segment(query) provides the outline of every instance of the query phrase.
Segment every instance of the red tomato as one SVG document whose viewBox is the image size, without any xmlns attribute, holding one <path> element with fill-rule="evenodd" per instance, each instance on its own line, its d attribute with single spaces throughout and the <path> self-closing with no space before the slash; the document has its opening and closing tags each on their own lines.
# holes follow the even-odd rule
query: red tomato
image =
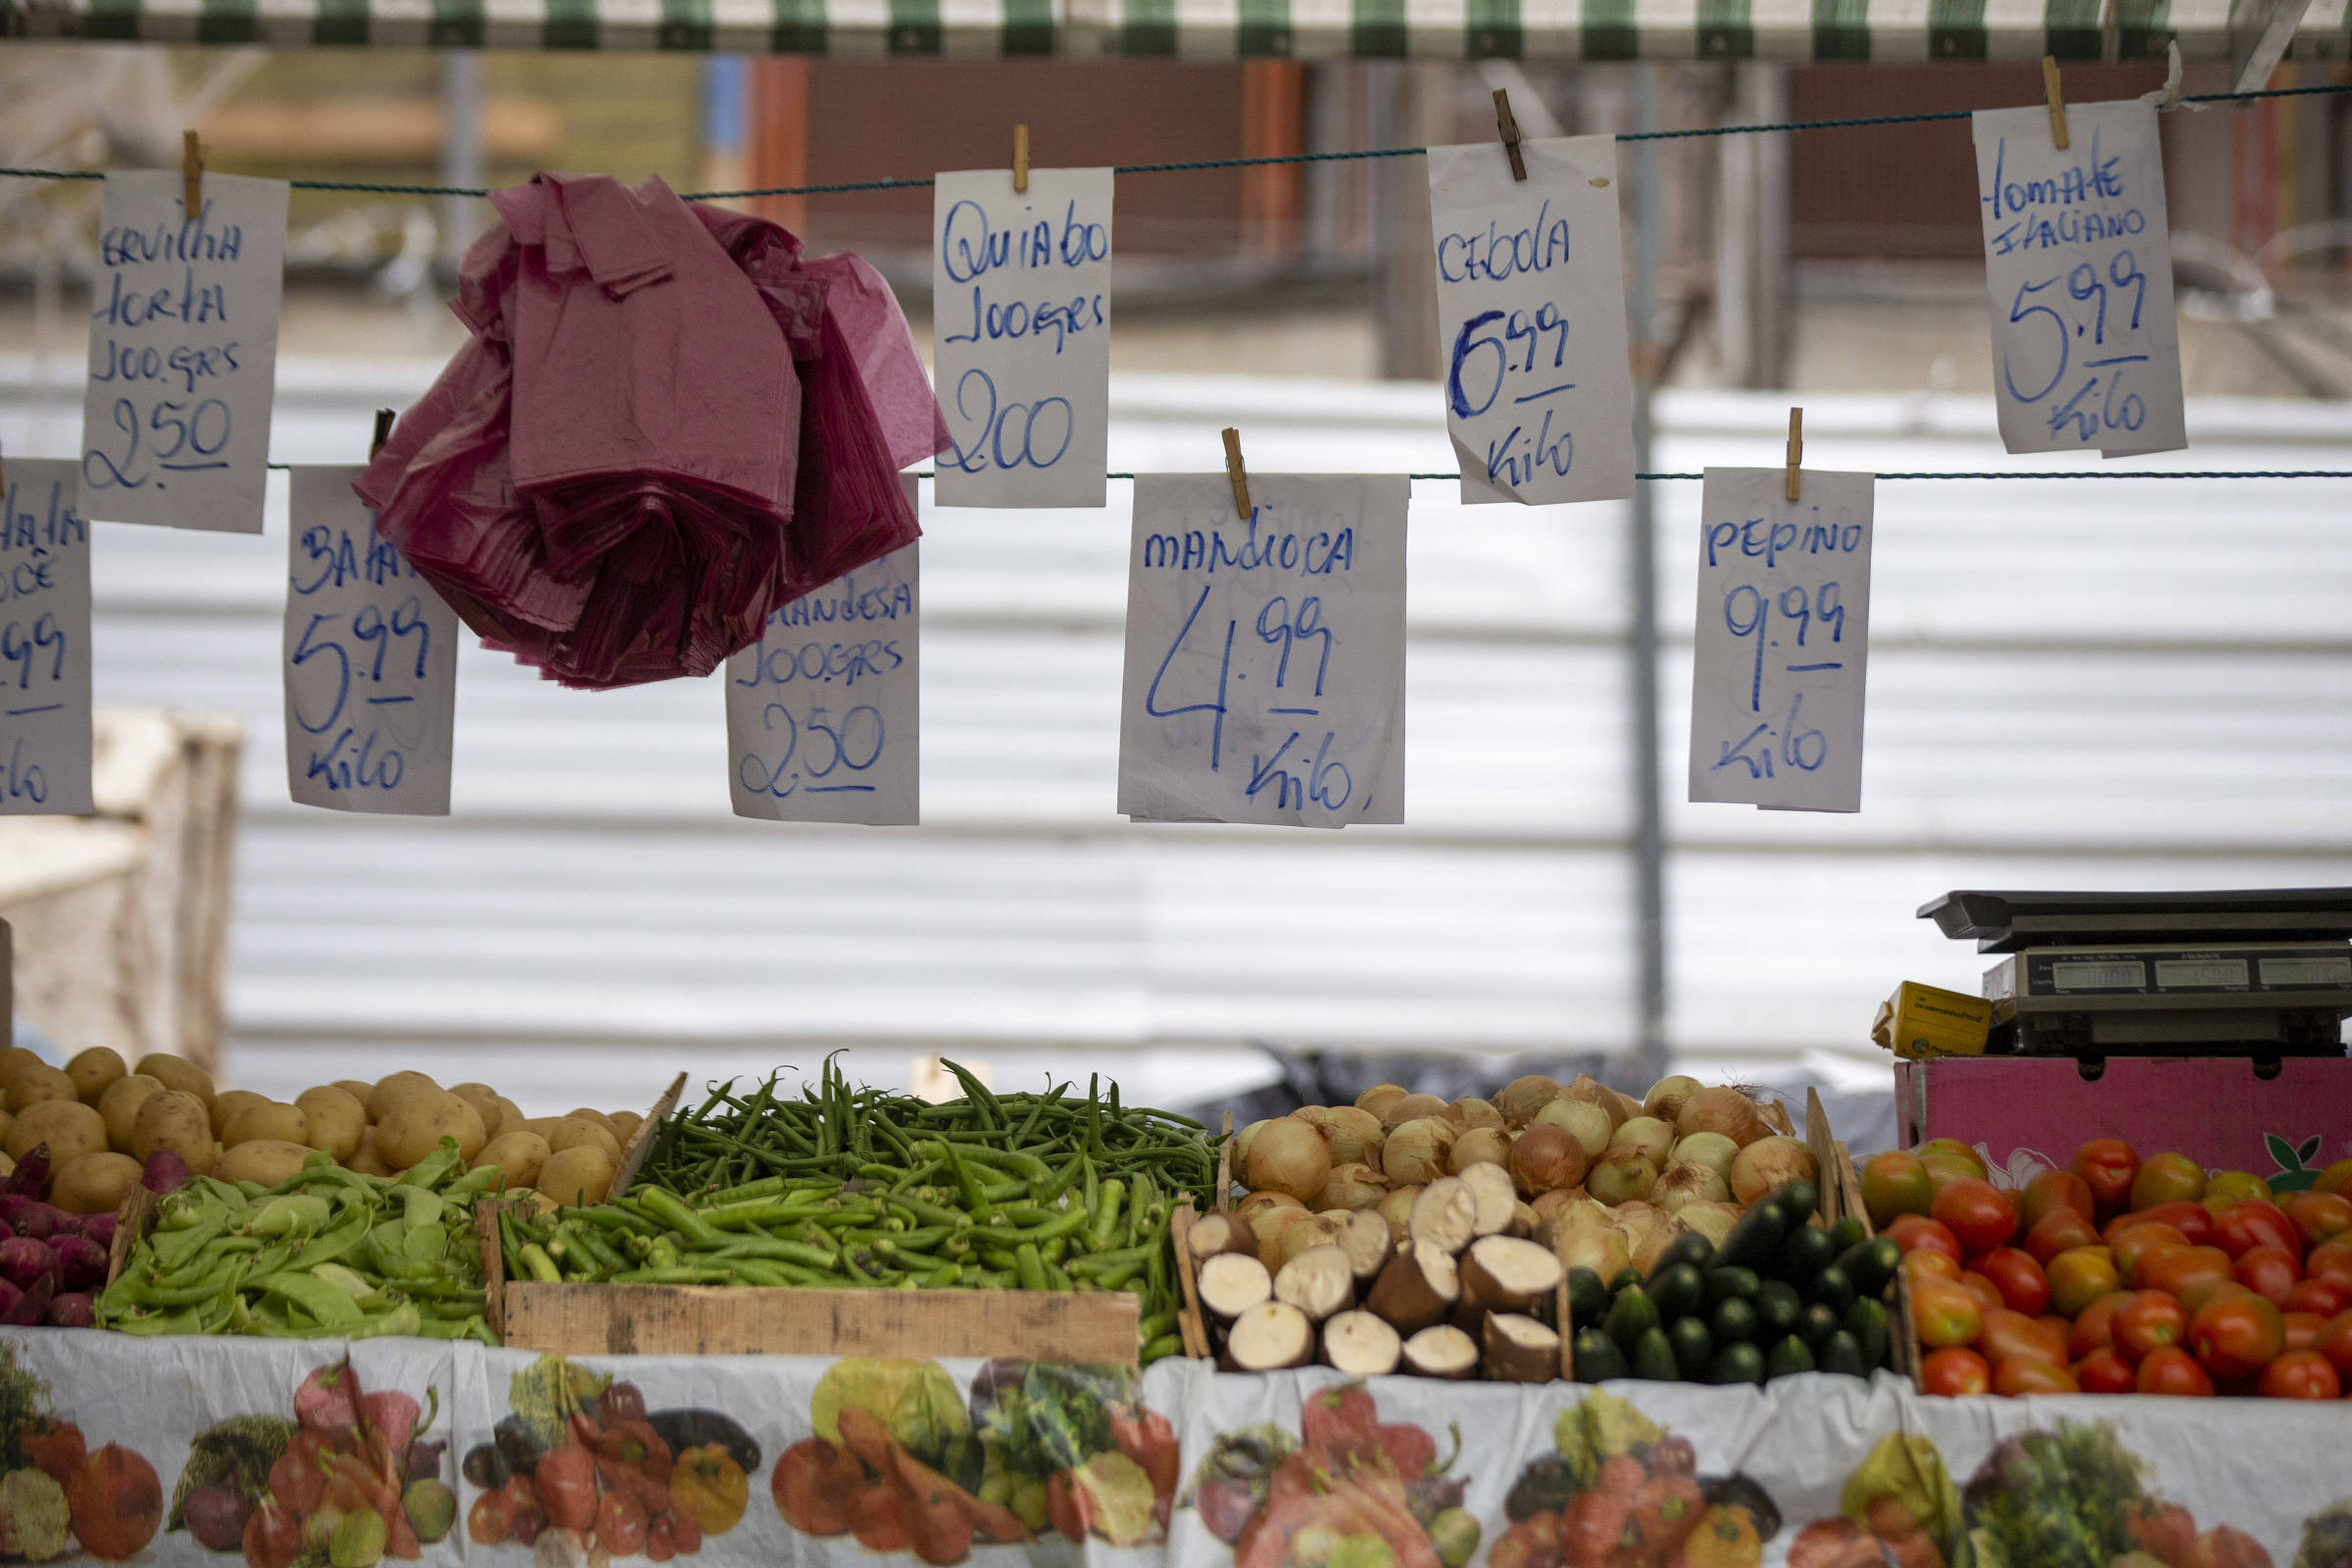
<svg viewBox="0 0 2352 1568">
<path fill-rule="evenodd" d="M 2292 1288 L 2282 1305 L 2285 1310 L 2315 1313 L 2326 1318 L 2352 1307 L 2352 1289 L 2330 1280 L 2303 1279 Z"/>
<path fill-rule="evenodd" d="M 2045 1170 L 2033 1177 L 2024 1189 L 2018 1202 L 2019 1224 L 2028 1229 L 2055 1208 L 2066 1207 L 2075 1209 L 2086 1220 L 2095 1220 L 2095 1201 L 2090 1187 L 2084 1179 L 2071 1171 Z"/>
<path fill-rule="evenodd" d="M 2100 1213 L 2115 1213 L 2129 1205 L 2132 1186 L 2140 1165 L 2137 1153 L 2121 1139 L 2102 1138 L 2089 1141 L 2077 1148 L 2071 1162 L 2072 1172 L 2085 1182 Z"/>
<path fill-rule="evenodd" d="M 2261 1544 L 2245 1533 L 2229 1526 L 2218 1526 L 2195 1539 L 2188 1551 L 2179 1560 L 2179 1568 L 2271 1568 L 2273 1559 Z"/>
<path fill-rule="evenodd" d="M 2340 1377 L 2333 1365 L 2316 1350 L 2285 1350 L 2263 1370 L 2259 1385 L 2260 1393 L 2269 1397 L 2312 1399 L 2335 1399 L 2343 1393 Z"/>
<path fill-rule="evenodd" d="M 2054 1343 L 2048 1331 L 2035 1319 L 2003 1307 L 1995 1307 L 1984 1311 L 1977 1345 L 1995 1365 L 2009 1359 L 2037 1359 L 2060 1365 L 2066 1362 L 2066 1347 L 2063 1341 Z"/>
<path fill-rule="evenodd" d="M 1946 1226 L 1928 1216 L 1905 1214 L 1888 1226 L 1884 1234 L 1895 1241 L 1904 1254 L 1923 1249 L 1943 1253 L 1958 1264 L 1964 1255 L 1959 1241 Z"/>
<path fill-rule="evenodd" d="M 1979 1271 L 2000 1291 L 2004 1304 L 2015 1310 L 2036 1316 L 2046 1309 L 2050 1296 L 2047 1281 L 2039 1264 L 2029 1254 L 2015 1248 L 2000 1248 L 1979 1260 Z"/>
<path fill-rule="evenodd" d="M 2158 1204 L 2180 1200 L 2195 1201 L 2204 1195 L 2206 1176 L 2203 1168 L 2188 1156 L 2174 1152 L 2148 1156 L 2135 1174 L 2131 1193 L 2131 1206 L 2135 1209 L 2146 1209 Z"/>
<path fill-rule="evenodd" d="M 2103 1247 L 2080 1246 L 2057 1254 L 2046 1265 L 2053 1308 L 2062 1314 L 2072 1316 L 2091 1305 L 2101 1297 L 2118 1290 L 2121 1282 L 2111 1258 Z"/>
<path fill-rule="evenodd" d="M 1960 1262 L 1940 1251 L 1923 1247 L 1903 1255 L 1899 1268 L 1914 1285 L 1922 1278 L 1937 1278 L 1957 1282 L 1963 1272 Z"/>
<path fill-rule="evenodd" d="M 2285 1348 L 2290 1351 L 2314 1349 L 2327 1321 L 2326 1317 L 2318 1313 L 2290 1309 L 2282 1313 L 2285 1331 Z"/>
<path fill-rule="evenodd" d="M 1970 1344 L 1978 1338 L 1983 1326 L 1983 1308 L 1973 1294 L 1956 1282 L 1929 1278 L 1912 1280 L 1910 1291 L 1913 1320 L 1922 1345 L 1937 1348 Z"/>
<path fill-rule="evenodd" d="M 2259 1299 L 2254 1293 L 2231 1277 L 2200 1279 L 2180 1293 L 2179 1298 L 2191 1319 L 2208 1304 L 2217 1299 L 2240 1297 Z"/>
<path fill-rule="evenodd" d="M 2176 1251 L 2162 1251 L 2142 1258 L 2137 1284 L 2179 1297 L 2190 1287 L 2204 1280 L 2230 1278 L 2232 1264 L 2229 1254 L 2214 1247 L 2191 1247 Z"/>
<path fill-rule="evenodd" d="M 2070 1208 L 2061 1208 L 2046 1214 L 2025 1237 L 2022 1244 L 2025 1250 L 2046 1270 L 2051 1260 L 2059 1253 L 2079 1247 L 2102 1245 L 2099 1234 L 2086 1218 Z"/>
<path fill-rule="evenodd" d="M 1906 1213 L 1926 1214 L 1933 1196 L 1932 1184 L 1922 1160 L 1914 1153 L 1898 1151 L 1887 1151 L 1872 1155 L 1864 1164 L 1859 1177 L 1866 1208 L 1872 1225 L 1884 1231 L 1897 1216 Z"/>
<path fill-rule="evenodd" d="M 2213 1218 L 2200 1204 L 2193 1201 L 2164 1203 L 2120 1216 L 2106 1227 L 2110 1236 L 2135 1224 L 2152 1222 L 2170 1224 L 2179 1229 L 2190 1245 L 2206 1245 L 2211 1239 Z"/>
<path fill-rule="evenodd" d="M 2131 1298 L 2129 1293 L 2115 1292 L 2101 1298 L 2077 1315 L 2071 1324 L 2068 1335 L 2068 1354 L 2071 1359 L 2079 1360 L 2086 1356 L 2094 1349 L 2111 1344 L 2113 1315 Z"/>
<path fill-rule="evenodd" d="M 2018 1216 L 2010 1197 L 1979 1177 L 1962 1177 L 1945 1184 L 1936 1194 L 1931 1205 L 1931 1217 L 1947 1229 L 1960 1243 L 1963 1257 L 1974 1256 L 2007 1245 L 2017 1228 Z"/>
<path fill-rule="evenodd" d="M 2283 1307 L 2288 1295 L 2299 1281 L 2300 1272 L 2295 1253 L 2284 1249 L 2271 1246 L 2256 1246 L 2238 1254 L 2232 1269 L 2233 1278 L 2274 1304 Z"/>
<path fill-rule="evenodd" d="M 2212 1379 L 2186 1350 L 2165 1347 L 2151 1352 L 2139 1362 L 2136 1374 L 2136 1389 L 2139 1394 L 2209 1396 L 2216 1393 Z"/>
<path fill-rule="evenodd" d="M 1946 1186 L 1957 1180 L 1981 1180 L 1986 1177 L 1984 1164 L 1973 1155 L 1964 1156 L 1942 1152 L 1923 1152 L 1922 1161 L 1930 1179 L 1932 1194 L 1939 1195 Z"/>
<path fill-rule="evenodd" d="M 2040 1359 L 2014 1357 L 1997 1361 L 1993 1375 L 1992 1392 L 2007 1396 L 2055 1394 L 2078 1394 L 2082 1392 L 2073 1375 L 2064 1366 Z"/>
<path fill-rule="evenodd" d="M 2303 1267 L 2307 1278 L 2325 1280 L 2352 1288 L 2352 1246 L 2338 1239 L 2315 1247 L 2305 1257 Z"/>
<path fill-rule="evenodd" d="M 2161 1292 L 2149 1290 L 2136 1293 L 2113 1314 L 2113 1339 L 2118 1351 L 2135 1364 L 2158 1349 L 2184 1345 L 2189 1321 L 2182 1304 Z"/>
<path fill-rule="evenodd" d="M 2331 1317 L 2322 1326 L 2312 1348 L 2316 1349 L 2335 1367 L 2341 1377 L 2352 1378 L 2352 1310 Z"/>
<path fill-rule="evenodd" d="M 1934 1350 L 1923 1358 L 1921 1369 L 1922 1384 L 1929 1394 L 1949 1396 L 1960 1396 L 1986 1394 L 1990 1388 L 1991 1370 L 1984 1356 L 1972 1349 L 1961 1347 L 1948 1347 Z"/>
<path fill-rule="evenodd" d="M 2341 1194 L 2303 1192 L 2290 1196 L 2281 1207 L 2297 1227 L 2307 1246 L 2316 1246 L 2352 1231 L 2352 1200 Z"/>
<path fill-rule="evenodd" d="M 2216 1221 L 2212 1241 L 2234 1259 L 2251 1249 L 2266 1246 L 2278 1248 L 2300 1258 L 2305 1242 L 2293 1222 L 2276 1205 L 2256 1198 L 2233 1202 Z"/>
<path fill-rule="evenodd" d="M 2191 1316 L 2187 1345 L 2200 1363 L 2218 1380 L 2248 1378 L 2260 1373 L 2283 1349 L 2284 1324 L 2276 1305 L 2251 1295 L 2213 1299 Z"/>
<path fill-rule="evenodd" d="M 2141 1258 L 2164 1248 L 2185 1249 L 2190 1244 L 2178 1227 L 2159 1222 L 2145 1222 L 2118 1230 L 2110 1228 L 2108 1242 L 2120 1271 L 2128 1281 L 2135 1279 Z"/>
<path fill-rule="evenodd" d="M 2006 1298 L 1996 1283 L 1982 1272 L 1968 1270 L 1961 1274 L 1959 1283 L 1973 1294 L 1987 1311 L 2007 1307 Z"/>
<path fill-rule="evenodd" d="M 2135 1392 L 2136 1370 L 2111 1347 L 2100 1347 L 2073 1365 L 2072 1373 L 2082 1392 L 2089 1394 L 2124 1394 Z"/>
</svg>

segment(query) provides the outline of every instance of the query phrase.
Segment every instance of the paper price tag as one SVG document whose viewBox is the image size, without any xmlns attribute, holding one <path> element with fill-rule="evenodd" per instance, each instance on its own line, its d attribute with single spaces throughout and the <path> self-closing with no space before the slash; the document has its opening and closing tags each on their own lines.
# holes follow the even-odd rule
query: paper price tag
<svg viewBox="0 0 2352 1568">
<path fill-rule="evenodd" d="M 920 745 L 919 712 L 919 544 L 911 544 L 783 607 L 770 616 L 760 644 L 730 657 L 725 673 L 732 809 L 739 816 L 768 820 L 905 825 L 919 823 Z M 912 504 L 917 481 L 902 476 Z"/>
<path fill-rule="evenodd" d="M 936 382 L 955 447 L 938 459 L 935 501 L 944 507 L 1102 507 L 1105 500 L 1113 175 L 1108 168 L 1031 171 L 1027 192 L 1015 194 L 1008 171 L 941 172 L 935 187 L 933 263 Z"/>
<path fill-rule="evenodd" d="M 1223 474 L 1144 476 L 1136 481 L 1125 645 L 1118 808 L 1137 820 L 1247 822 L 1322 827 L 1403 821 L 1405 541 L 1409 482 L 1400 477 L 1307 478 L 1250 474 L 1253 516 L 1237 520 L 1231 484 Z"/>
<path fill-rule="evenodd" d="M 70 461 L 34 461 L 11 458 L 5 463 L 5 490 L 0 496 L 0 814 L 80 814 L 92 810 L 91 589 L 87 523 L 77 509 L 77 466 Z"/>
<path fill-rule="evenodd" d="M 2134 100 L 2067 106 L 2071 148 L 2056 149 L 2046 108 L 1978 112 L 1973 118 L 1992 322 L 1995 395 L 2003 446 L 2011 453 L 2098 450 L 2109 458 L 2185 448 L 2181 381 L 2161 150 L 2154 106 Z"/>
<path fill-rule="evenodd" d="M 1694 647 L 1689 798 L 1693 802 L 1746 803 L 1773 808 L 1856 812 L 1860 799 L 1874 488 L 1872 474 L 1801 471 L 1801 500 L 1786 501 L 1786 469 L 1705 469 Z"/>
<path fill-rule="evenodd" d="M 281 181 L 206 174 L 201 214 L 185 215 L 182 175 L 176 172 L 110 172 L 105 181 L 83 416 L 81 491 L 87 514 L 105 520 L 249 533 L 262 532 L 287 208 L 287 185 Z"/>
<path fill-rule="evenodd" d="M 1614 141 L 1607 135 L 1522 141 L 1527 180 L 1515 181 L 1504 150 L 1494 143 L 1431 148 L 1429 158 L 1440 333 L 1449 430 L 1458 457 L 1462 502 L 1545 504 L 1627 498 L 1633 494 L 1632 387 L 1628 354 Z"/>
<path fill-rule="evenodd" d="M 294 468 L 290 493 L 289 580 L 282 640 L 284 712 L 289 793 L 295 803 L 357 813 L 447 815 L 451 785 L 458 617 L 393 546 L 375 533 L 372 513 L 351 490 L 358 467 L 322 466 Z"/>
</svg>

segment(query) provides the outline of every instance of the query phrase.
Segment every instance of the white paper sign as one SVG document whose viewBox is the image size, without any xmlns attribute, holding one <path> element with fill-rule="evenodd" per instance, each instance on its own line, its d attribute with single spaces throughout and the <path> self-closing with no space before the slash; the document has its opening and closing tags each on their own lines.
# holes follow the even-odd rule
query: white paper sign
<svg viewBox="0 0 2352 1568">
<path fill-rule="evenodd" d="M 76 501 L 76 466 L 73 462 L 8 459 L 0 466 L 5 511 L 0 521 L 0 814 L 80 814 L 92 810 L 91 593 L 88 529 Z"/>
<path fill-rule="evenodd" d="M 1237 519 L 1230 483 L 1223 474 L 1142 476 L 1136 480 L 1126 622 L 1118 808 L 1137 820 L 1244 822 L 1321 827 L 1403 821 L 1405 544 L 1409 482 L 1401 477 L 1270 477 L 1249 475 L 1253 516 Z"/>
<path fill-rule="evenodd" d="M 2070 149 L 2055 148 L 2047 108 L 1978 112 L 1973 119 L 1991 311 L 1996 406 L 2004 447 L 2011 453 L 2098 450 L 2110 457 L 2181 449 L 2186 443 L 2163 168 L 2155 109 L 2147 102 L 2132 100 L 2068 106 Z"/>
<path fill-rule="evenodd" d="M 297 467 L 291 475 L 290 572 L 282 641 L 284 709 L 289 791 L 295 803 L 361 813 L 447 815 L 450 800 L 458 617 L 388 541 L 375 533 L 372 514 L 351 490 L 357 467 Z"/>
<path fill-rule="evenodd" d="M 1028 192 L 1015 194 L 1008 170 L 942 172 L 935 185 L 934 243 L 935 378 L 955 447 L 938 459 L 935 500 L 941 507 L 1102 507 L 1105 500 L 1113 177 L 1110 168 L 1031 170 Z"/>
<path fill-rule="evenodd" d="M 282 181 L 207 174 L 200 216 L 185 215 L 182 176 L 176 172 L 110 172 L 105 181 L 83 419 L 81 492 L 87 513 L 98 519 L 247 533 L 262 532 L 289 187 Z"/>
<path fill-rule="evenodd" d="M 1872 474 L 1802 470 L 1799 502 L 1786 501 L 1786 469 L 1707 468 L 1704 476 L 1694 648 L 1690 785 L 1690 801 L 1743 803 L 1779 808 L 1856 812 L 1860 798 L 1874 490 Z"/>
<path fill-rule="evenodd" d="M 1632 409 L 1614 143 L 1607 134 L 1521 142 L 1527 179 L 1516 180 L 1499 142 L 1431 148 L 1429 157 L 1441 348 L 1450 434 L 1460 463 L 1462 502 L 1563 503 L 1631 497 L 1634 485 Z"/>
<path fill-rule="evenodd" d="M 911 544 L 789 604 L 770 615 L 760 643 L 729 658 L 725 674 L 731 796 L 735 815 L 769 820 L 914 826 L 919 820 L 919 544 Z M 912 505 L 917 481 L 902 477 Z"/>
</svg>

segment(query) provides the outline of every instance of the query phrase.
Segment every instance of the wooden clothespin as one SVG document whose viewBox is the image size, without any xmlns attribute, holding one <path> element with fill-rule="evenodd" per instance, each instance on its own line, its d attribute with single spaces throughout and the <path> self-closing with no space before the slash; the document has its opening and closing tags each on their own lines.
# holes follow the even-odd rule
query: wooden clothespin
<svg viewBox="0 0 2352 1568">
<path fill-rule="evenodd" d="M 2058 65 L 2052 55 L 2042 57 L 2041 67 L 2054 143 L 2058 150 L 2067 150 L 2070 146 L 2070 137 Z"/>
<path fill-rule="evenodd" d="M 1012 174 L 1014 192 L 1026 194 L 1029 184 L 1029 134 L 1027 125 L 1023 123 L 1014 126 Z"/>
<path fill-rule="evenodd" d="M 1800 499 L 1800 481 L 1799 476 L 1803 445 L 1801 429 L 1801 408 L 1792 407 L 1789 413 L 1787 452 L 1787 466 L 1785 495 L 1787 501 L 1793 503 Z"/>
<path fill-rule="evenodd" d="M 1511 109 L 1506 88 L 1494 88 L 1493 95 L 1499 134 L 1516 181 L 1524 181 L 1527 176 L 1521 148 L 1522 134 Z"/>
<path fill-rule="evenodd" d="M 201 185 L 205 154 L 204 145 L 195 129 L 183 131 L 183 198 L 185 217 L 192 219 L 201 216 L 203 205 Z"/>
<path fill-rule="evenodd" d="M 1241 448 L 1238 428 L 1228 427 L 1221 431 L 1226 454 L 1226 464 L 1238 518 L 1249 519 L 1253 513 Z"/>
<path fill-rule="evenodd" d="M 392 431 L 396 416 L 395 411 L 388 409 L 375 410 L 373 430 L 369 451 L 370 462 L 380 453 Z"/>
</svg>

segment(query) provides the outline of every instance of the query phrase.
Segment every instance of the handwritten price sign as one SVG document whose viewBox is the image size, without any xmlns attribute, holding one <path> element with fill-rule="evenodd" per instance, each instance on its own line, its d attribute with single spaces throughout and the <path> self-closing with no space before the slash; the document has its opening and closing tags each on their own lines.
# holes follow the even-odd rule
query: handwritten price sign
<svg viewBox="0 0 2352 1568">
<path fill-rule="evenodd" d="M 1873 475 L 1802 471 L 1800 501 L 1785 501 L 1786 469 L 1706 469 L 1704 477 L 1694 653 L 1689 798 L 1692 801 L 1740 803 L 1771 808 L 1849 812 L 1859 810 L 1873 517 Z"/>
<path fill-rule="evenodd" d="M 291 474 L 289 588 L 283 630 L 283 687 L 289 792 L 296 804 L 377 814 L 446 815 L 450 807 L 458 617 L 388 541 L 375 533 L 372 514 L 351 490 L 355 467 L 300 467 Z"/>
<path fill-rule="evenodd" d="M 78 511 L 74 462 L 10 460 L 5 464 L 5 492 L 0 494 L 0 814 L 77 814 L 91 811 L 91 595 L 87 524 Z"/>
<path fill-rule="evenodd" d="M 1026 193 L 1014 193 L 1009 171 L 941 172 L 935 185 L 934 284 L 936 381 L 955 446 L 939 459 L 935 498 L 944 507 L 1102 507 L 1104 503 L 1107 437 L 1107 365 L 1111 277 L 1112 172 L 1101 169 L 1032 170 Z"/>
<path fill-rule="evenodd" d="M 247 533 L 262 532 L 288 193 L 285 182 L 207 174 L 200 213 L 185 212 L 182 177 L 175 172 L 110 173 L 105 180 L 83 420 L 81 492 L 88 514 L 106 520 Z"/>
<path fill-rule="evenodd" d="M 2110 457 L 2177 450 L 2186 444 L 2164 183 L 2155 109 L 2143 101 L 2069 105 L 2070 148 L 2057 150 L 2044 108 L 1978 112 L 1973 118 L 1992 318 L 1996 404 L 2005 449 L 2013 453 L 2097 450 Z"/>
<path fill-rule="evenodd" d="M 1118 808 L 1137 820 L 1248 822 L 1323 827 L 1402 821 L 1405 531 L 1409 482 L 1400 477 L 1309 478 L 1250 475 L 1253 515 L 1238 520 L 1224 475 L 1144 476 L 1136 481 L 1124 667 Z"/>
</svg>

